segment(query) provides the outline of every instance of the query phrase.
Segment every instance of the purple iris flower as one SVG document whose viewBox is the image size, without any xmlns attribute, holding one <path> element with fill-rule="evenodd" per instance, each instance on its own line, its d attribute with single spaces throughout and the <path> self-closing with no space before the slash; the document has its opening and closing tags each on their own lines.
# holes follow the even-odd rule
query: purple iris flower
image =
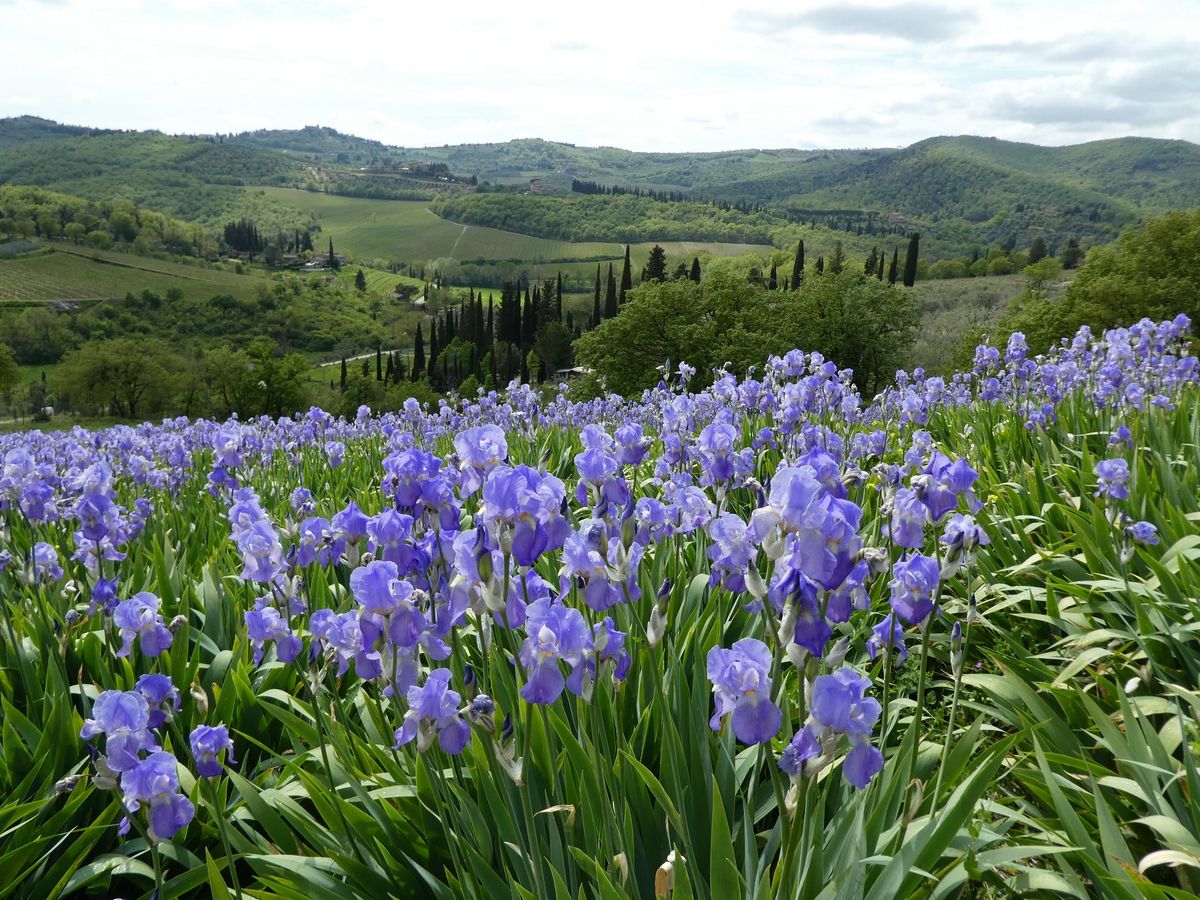
<svg viewBox="0 0 1200 900">
<path fill-rule="evenodd" d="M 156 751 L 132 768 L 122 773 L 121 786 L 125 808 L 131 814 L 136 813 L 144 804 L 147 808 L 150 835 L 158 840 L 168 840 L 191 821 L 194 815 L 194 807 L 187 797 L 179 792 L 178 763 L 173 755 L 164 751 Z M 128 824 L 122 824 L 126 831 Z"/>
<path fill-rule="evenodd" d="M 744 593 L 747 589 L 746 579 L 750 568 L 755 562 L 758 551 L 745 521 L 735 514 L 725 513 L 709 521 L 706 530 L 711 541 L 707 554 L 712 564 L 710 585 L 721 584 L 725 589 L 735 593 Z"/>
<path fill-rule="evenodd" d="M 150 708 L 149 717 L 149 727 L 155 730 L 181 709 L 181 699 L 178 691 L 169 677 L 161 674 L 146 674 L 139 677 L 135 685 L 135 690 L 145 698 Z"/>
<path fill-rule="evenodd" d="M 871 636 L 866 642 L 866 648 L 869 656 L 872 660 L 876 659 L 879 653 L 889 647 L 897 652 L 896 659 L 899 664 L 907 659 L 908 653 L 904 638 L 905 629 L 894 613 L 889 613 L 880 623 L 873 627 Z"/>
<path fill-rule="evenodd" d="M 58 554 L 54 547 L 45 542 L 36 542 L 32 550 L 33 576 L 36 583 L 54 582 L 60 580 L 64 573 L 59 561 Z"/>
<path fill-rule="evenodd" d="M 1127 462 L 1121 458 L 1103 460 L 1096 465 L 1096 472 L 1098 483 L 1095 493 L 1095 497 L 1103 497 L 1113 500 L 1126 500 L 1129 495 L 1128 486 L 1130 474 Z"/>
<path fill-rule="evenodd" d="M 330 441 L 325 444 L 324 448 L 328 462 L 331 468 L 338 468 L 343 465 L 345 457 L 345 446 L 342 442 L 336 441 Z"/>
<path fill-rule="evenodd" d="M 91 593 L 91 601 L 89 605 L 89 614 L 99 610 L 110 613 L 114 610 L 118 602 L 117 598 L 118 588 L 118 577 L 106 579 L 99 579 L 94 583 Z"/>
<path fill-rule="evenodd" d="M 643 427 L 639 424 L 630 423 L 617 428 L 614 434 L 617 450 L 617 457 L 622 465 L 638 466 L 645 457 L 652 443 L 650 439 L 644 437 Z"/>
<path fill-rule="evenodd" d="M 1128 526 L 1126 530 L 1131 540 L 1138 544 L 1149 545 L 1156 545 L 1160 543 L 1160 539 L 1158 535 L 1156 526 L 1148 521 L 1138 521 Z"/>
<path fill-rule="evenodd" d="M 923 472 L 921 499 L 928 509 L 931 521 L 936 523 L 957 507 L 959 497 L 965 496 L 973 508 L 978 509 L 978 503 L 971 488 L 980 475 L 963 459 L 952 462 L 945 454 L 935 450 Z"/>
<path fill-rule="evenodd" d="M 172 642 L 172 634 L 165 626 L 160 611 L 161 600 L 150 592 L 141 592 L 118 604 L 113 614 L 113 622 L 120 630 L 122 645 L 116 652 L 117 657 L 129 656 L 134 638 L 140 638 L 141 652 L 147 656 L 157 656 L 170 647 Z"/>
<path fill-rule="evenodd" d="M 402 725 L 395 733 L 395 746 L 399 747 L 420 736 L 418 747 L 423 750 L 430 746 L 435 735 L 441 748 L 448 754 L 456 755 L 462 752 L 471 737 L 470 727 L 460 714 L 461 698 L 459 693 L 449 688 L 452 672 L 448 669 L 438 669 L 429 673 L 424 685 L 411 687 L 407 693 L 409 708 Z"/>
<path fill-rule="evenodd" d="M 734 466 L 730 458 L 734 452 L 736 443 L 740 435 L 738 429 L 732 425 L 724 422 L 715 422 L 708 425 L 702 430 L 698 440 L 701 462 L 706 478 L 706 484 L 720 484 L 728 481 L 734 476 Z"/>
<path fill-rule="evenodd" d="M 216 726 L 200 725 L 193 729 L 189 737 L 192 754 L 195 760 L 197 773 L 202 777 L 211 778 L 219 776 L 221 772 L 221 763 L 218 758 L 222 752 L 226 752 L 228 762 L 236 762 L 233 755 L 233 744 L 226 726 L 222 724 Z"/>
<path fill-rule="evenodd" d="M 559 478 L 522 465 L 515 468 L 501 465 L 492 470 L 483 486 L 482 522 L 487 526 L 495 547 L 504 552 L 510 552 L 519 565 L 531 566 L 543 552 L 560 548 L 571 529 L 561 512 L 565 499 L 565 487 Z"/>
<path fill-rule="evenodd" d="M 338 614 L 328 609 L 315 610 L 310 619 L 309 628 L 314 638 L 312 650 L 314 658 L 323 647 L 337 658 L 337 676 L 344 675 L 348 669 L 349 661 L 355 658 L 362 649 L 362 634 L 359 622 L 359 613 L 352 611 Z"/>
<path fill-rule="evenodd" d="M 908 624 L 918 624 L 924 621 L 934 609 L 933 595 L 939 583 L 939 567 L 936 559 L 919 554 L 911 554 L 894 563 L 890 602 L 892 609 Z"/>
<path fill-rule="evenodd" d="M 302 649 L 302 642 L 293 632 L 286 617 L 282 615 L 278 609 L 265 603 L 268 598 L 261 598 L 254 609 L 248 610 L 244 613 L 244 619 L 253 650 L 254 665 L 261 664 L 266 643 L 275 643 L 277 656 L 281 662 L 288 663 L 295 659 Z"/>
<path fill-rule="evenodd" d="M 592 636 L 580 611 L 553 600 L 545 599 L 530 604 L 527 609 L 526 627 L 527 637 L 520 652 L 520 658 L 528 673 L 526 682 L 520 690 L 522 698 L 531 703 L 550 704 L 558 698 L 566 683 L 558 663 L 566 663 L 573 671 L 582 664 L 585 652 L 591 647 Z"/>
<path fill-rule="evenodd" d="M 778 763 L 781 769 L 791 775 L 802 774 L 804 761 L 815 757 L 832 758 L 842 735 L 849 738 L 852 747 L 843 764 L 843 776 L 856 788 L 863 789 L 883 766 L 883 755 L 870 744 L 871 733 L 881 711 L 878 701 L 865 695 L 871 681 L 846 666 L 831 674 L 820 676 L 812 684 L 810 717 L 805 726 L 795 734 L 783 752 Z"/>
<path fill-rule="evenodd" d="M 453 443 L 459 458 L 459 466 L 461 474 L 460 492 L 464 498 L 473 494 L 480 488 L 491 471 L 506 460 L 508 456 L 508 448 L 504 431 L 496 425 L 483 425 L 466 430 L 455 436 Z"/>
<path fill-rule="evenodd" d="M 123 772 L 133 768 L 137 764 L 140 751 L 158 749 L 157 742 L 149 729 L 150 711 L 146 698 L 137 691 L 125 692 L 110 690 L 100 694 L 93 705 L 91 718 L 86 719 L 79 735 L 84 741 L 101 734 L 106 736 L 105 752 L 108 768 L 115 772 Z"/>
<path fill-rule="evenodd" d="M 244 567 L 239 577 L 244 580 L 262 583 L 271 583 L 281 574 L 284 568 L 283 549 L 277 532 L 268 520 L 264 517 L 255 520 L 248 524 L 236 542 L 243 559 Z"/>
<path fill-rule="evenodd" d="M 894 497 L 889 533 L 892 540 L 898 546 L 913 549 L 920 548 L 924 542 L 924 530 L 929 514 L 929 509 L 921 500 L 917 493 L 910 488 L 900 487 Z"/>
<path fill-rule="evenodd" d="M 621 681 L 625 679 L 631 663 L 631 656 L 625 645 L 627 634 L 616 629 L 610 616 L 605 618 L 593 627 L 593 638 L 591 646 L 585 652 L 583 665 L 576 668 L 568 678 L 567 686 L 574 694 L 587 696 L 584 682 L 585 678 L 589 681 L 596 679 L 597 667 L 610 660 L 613 665 L 612 672 L 614 680 Z"/>
<path fill-rule="evenodd" d="M 714 731 L 720 729 L 723 717 L 730 713 L 734 735 L 743 743 L 750 744 L 767 742 L 777 733 L 782 721 L 782 712 L 771 699 L 772 683 L 770 675 L 771 661 L 770 651 L 764 643 L 752 638 L 745 638 L 734 643 L 730 649 L 711 647 L 707 657 L 707 675 L 713 686 L 715 709 L 709 725 Z"/>
</svg>

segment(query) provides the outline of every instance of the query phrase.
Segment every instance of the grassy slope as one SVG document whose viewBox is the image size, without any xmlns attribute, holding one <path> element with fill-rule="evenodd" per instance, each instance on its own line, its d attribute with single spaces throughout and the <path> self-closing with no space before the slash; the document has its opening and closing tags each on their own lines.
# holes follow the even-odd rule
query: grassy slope
<svg viewBox="0 0 1200 900">
<path fill-rule="evenodd" d="M 115 251 L 101 251 L 57 243 L 47 249 L 12 259 L 0 259 L 0 302 L 72 300 L 120 298 L 129 293 L 139 294 L 146 290 L 162 295 L 172 288 L 180 289 L 186 297 L 209 297 L 219 294 L 228 294 L 241 298 L 252 297 L 259 285 L 268 283 L 265 279 L 250 275 L 239 275 L 229 270 L 169 262 Z"/>
</svg>

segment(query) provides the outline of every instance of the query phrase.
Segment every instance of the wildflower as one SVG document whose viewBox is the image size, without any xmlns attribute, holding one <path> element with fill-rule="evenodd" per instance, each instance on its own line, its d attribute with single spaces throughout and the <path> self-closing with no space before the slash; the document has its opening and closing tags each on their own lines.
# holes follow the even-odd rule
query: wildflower
<svg viewBox="0 0 1200 900">
<path fill-rule="evenodd" d="M 117 657 L 129 656 L 135 636 L 140 638 L 141 652 L 147 656 L 157 656 L 170 647 L 172 642 L 172 634 L 166 627 L 159 611 L 161 600 L 150 592 L 141 592 L 118 604 L 113 614 L 113 622 L 120 630 L 122 645 L 116 652 Z"/>
<path fill-rule="evenodd" d="M 58 554 L 54 547 L 44 542 L 37 542 L 32 548 L 33 579 L 35 583 L 41 583 L 59 581 L 63 576 L 64 572 L 59 562 Z"/>
<path fill-rule="evenodd" d="M 767 742 L 776 734 L 782 721 L 782 712 L 771 699 L 772 682 L 770 677 L 771 657 L 769 648 L 758 639 L 746 638 L 734 643 L 730 649 L 711 647 L 707 657 L 707 674 L 714 687 L 715 711 L 709 724 L 714 731 L 720 729 L 723 717 L 730 713 L 734 735 L 743 743 L 750 744 Z"/>
<path fill-rule="evenodd" d="M 216 726 L 200 725 L 193 729 L 189 737 L 191 751 L 196 763 L 196 771 L 201 777 L 211 778 L 219 776 L 221 772 L 221 764 L 218 758 L 222 752 L 226 752 L 228 761 L 235 762 L 233 755 L 233 744 L 225 724 Z"/>
<path fill-rule="evenodd" d="M 460 714 L 461 695 L 448 687 L 453 673 L 448 669 L 438 669 L 430 672 L 423 686 L 409 688 L 407 695 L 409 706 L 402 725 L 395 733 L 395 746 L 399 747 L 419 736 L 418 747 L 423 750 L 430 746 L 435 736 L 441 748 L 452 756 L 461 753 L 471 737 L 470 727 Z"/>
<path fill-rule="evenodd" d="M 920 548 L 924 542 L 924 530 L 930 511 L 915 491 L 910 488 L 902 487 L 897 490 L 892 502 L 892 511 L 889 534 L 893 542 L 898 546 L 913 549 Z"/>
</svg>

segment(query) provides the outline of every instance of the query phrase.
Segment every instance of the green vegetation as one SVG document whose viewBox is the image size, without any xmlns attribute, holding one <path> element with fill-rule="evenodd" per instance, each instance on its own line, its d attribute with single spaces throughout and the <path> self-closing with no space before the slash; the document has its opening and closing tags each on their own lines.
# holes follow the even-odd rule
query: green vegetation
<svg viewBox="0 0 1200 900">
<path fill-rule="evenodd" d="M 1173 212 L 1149 221 L 1145 226 L 1126 230 L 1116 244 L 1093 249 L 1060 300 L 1047 286 L 1057 278 L 1054 263 L 1047 268 L 1045 259 L 1024 269 L 1029 287 L 1010 307 L 995 328 L 999 340 L 1014 332 L 1023 332 L 1033 351 L 1042 352 L 1059 339 L 1072 334 L 1083 324 L 1098 332 L 1117 325 L 1128 325 L 1144 317 L 1163 319 L 1181 312 L 1196 320 L 1200 313 L 1200 208 L 1187 212 Z M 964 340 L 964 349 L 974 336 L 970 332 Z"/>
<path fill-rule="evenodd" d="M 842 367 L 854 367 L 856 381 L 868 396 L 879 390 L 906 361 L 917 321 L 917 302 L 908 291 L 853 273 L 806 278 L 797 291 L 774 291 L 751 283 L 726 270 L 718 270 L 697 284 L 689 279 L 661 283 L 647 282 L 634 289 L 616 317 L 606 321 L 574 342 L 577 362 L 594 370 L 594 377 L 606 389 L 629 395 L 657 384 L 664 364 L 686 363 L 696 369 L 697 386 L 707 385 L 713 370 L 727 363 L 734 372 L 762 365 L 770 354 L 780 355 L 795 347 L 822 353 Z"/>
</svg>

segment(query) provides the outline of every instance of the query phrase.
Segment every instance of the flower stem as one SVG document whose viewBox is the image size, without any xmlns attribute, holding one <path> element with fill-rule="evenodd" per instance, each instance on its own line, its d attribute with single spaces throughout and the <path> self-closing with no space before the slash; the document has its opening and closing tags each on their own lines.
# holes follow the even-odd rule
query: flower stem
<svg viewBox="0 0 1200 900">
<path fill-rule="evenodd" d="M 220 837 L 227 861 L 227 865 L 237 900 L 241 900 L 242 895 L 227 830 L 227 824 L 225 820 L 223 804 L 218 805 L 219 795 L 218 789 L 213 779 L 205 779 L 212 795 L 209 801 L 216 821 Z"/>
</svg>

